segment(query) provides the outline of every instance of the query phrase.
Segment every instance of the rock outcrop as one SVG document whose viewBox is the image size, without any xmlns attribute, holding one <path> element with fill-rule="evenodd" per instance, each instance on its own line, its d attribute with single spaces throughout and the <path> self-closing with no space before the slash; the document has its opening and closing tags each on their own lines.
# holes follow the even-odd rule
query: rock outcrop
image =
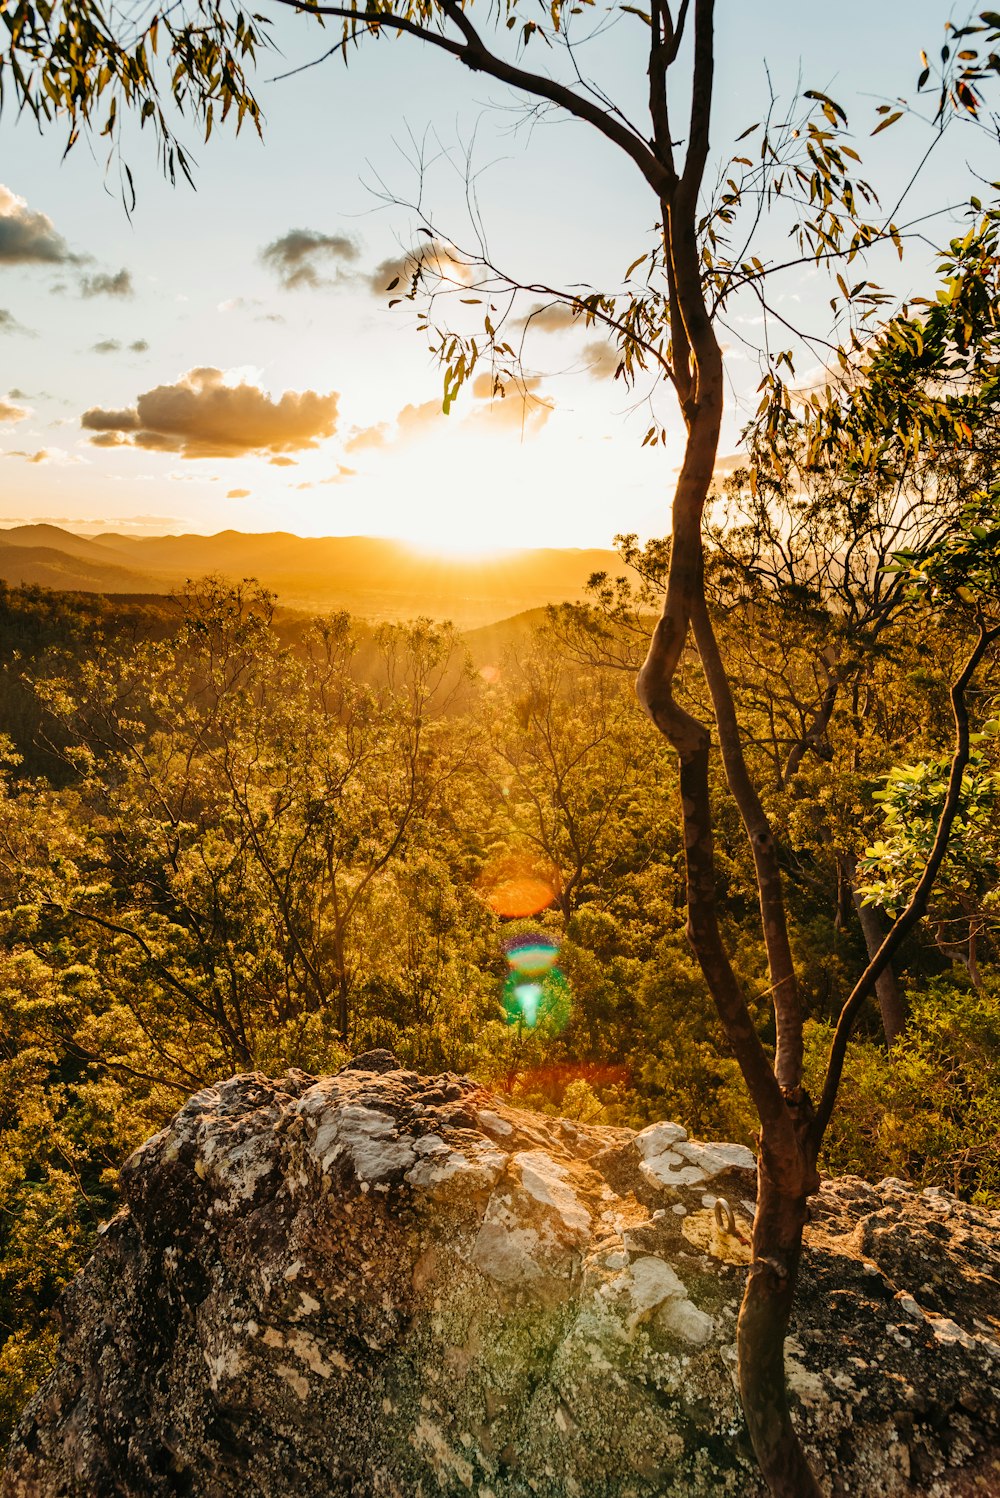
<svg viewBox="0 0 1000 1498">
<path fill-rule="evenodd" d="M 761 1494 L 734 1387 L 734 1336 L 753 1209 L 753 1156 L 740 1146 L 697 1143 L 672 1123 L 639 1132 L 587 1127 L 513 1110 L 460 1076 L 420 1077 L 377 1052 L 330 1078 L 243 1076 L 201 1092 L 124 1167 L 123 1205 L 65 1298 L 60 1363 L 25 1414 L 9 1455 L 2 1498 L 155 1498 L 165 1494 L 206 1498 L 412 1498 L 470 1494 L 477 1498 L 695 1498 Z M 844 1179 L 826 1184 L 815 1204 L 787 1364 L 800 1430 L 831 1495 L 1000 1494 L 997 1381 L 1000 1373 L 1000 1218 L 937 1192 Z"/>
</svg>

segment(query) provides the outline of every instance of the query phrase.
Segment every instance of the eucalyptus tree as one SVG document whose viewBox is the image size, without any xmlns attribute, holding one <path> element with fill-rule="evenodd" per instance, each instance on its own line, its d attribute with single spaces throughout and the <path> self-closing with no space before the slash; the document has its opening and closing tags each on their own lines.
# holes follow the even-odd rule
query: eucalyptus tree
<svg viewBox="0 0 1000 1498">
<path fill-rule="evenodd" d="M 837 886 L 832 919 L 842 929 L 856 913 L 869 957 L 874 957 L 886 932 L 878 908 L 858 895 L 857 865 L 870 830 L 856 808 L 861 784 L 884 773 L 897 755 L 914 752 L 947 707 L 947 683 L 962 643 L 961 631 L 941 627 L 892 559 L 906 549 L 933 549 L 960 523 L 970 495 L 996 481 L 996 392 L 984 389 L 973 436 L 919 454 L 885 443 L 877 467 L 852 463 L 839 448 L 821 460 L 805 451 L 809 425 L 785 420 L 778 443 L 767 433 L 749 430 L 749 452 L 741 465 L 718 481 L 706 529 L 706 592 L 733 689 L 751 770 L 768 797 L 773 824 L 799 882 Z M 670 563 L 670 543 L 655 539 L 641 547 L 634 535 L 616 538 L 631 577 L 592 576 L 588 602 L 550 609 L 550 623 L 566 654 L 581 664 L 639 670 L 654 609 L 661 605 Z M 905 1006 L 891 965 L 878 976 L 876 992 L 887 1042 L 891 1045 L 905 1022 Z M 695 659 L 678 671 L 678 689 L 696 714 L 705 707 Z M 925 691 L 913 693 L 911 680 L 922 680 Z"/>
<path fill-rule="evenodd" d="M 803 1017 L 775 838 L 746 755 L 733 689 L 708 604 L 704 529 L 726 398 L 720 322 L 743 292 L 756 298 L 773 327 L 780 325 L 768 297 L 769 278 L 790 264 L 849 266 L 880 242 L 902 244 L 900 231 L 861 176 L 843 108 L 825 94 L 809 91 L 797 116 L 757 124 L 726 162 L 713 192 L 710 148 L 716 54 L 716 0 L 653 0 L 649 8 L 621 7 L 642 40 L 630 114 L 585 81 L 572 45 L 578 15 L 597 12 L 586 4 L 481 7 L 455 0 L 369 0 L 365 3 L 271 0 L 309 23 L 341 23 L 328 49 L 349 61 L 355 47 L 392 38 L 439 54 L 591 128 L 644 184 L 658 236 L 611 293 L 526 284 L 504 274 L 483 252 L 434 254 L 435 225 L 425 224 L 428 251 L 414 255 L 399 292 L 423 303 L 420 318 L 443 365 L 445 410 L 486 358 L 496 391 L 519 381 L 519 347 L 505 333 L 513 300 L 521 293 L 558 302 L 616 343 L 622 379 L 653 372 L 673 389 L 686 438 L 672 499 L 669 564 L 661 612 L 637 681 L 640 702 L 677 754 L 685 842 L 689 938 L 760 1119 L 759 1184 L 750 1269 L 738 1329 L 740 1389 L 753 1445 L 772 1493 L 802 1498 L 820 1491 L 794 1433 L 786 1399 L 783 1347 L 795 1286 L 808 1198 L 819 1188 L 818 1153 L 834 1105 L 851 1028 L 881 969 L 922 914 L 954 821 L 969 744 L 966 688 L 993 639 L 994 625 L 976 602 L 975 643 L 953 687 L 955 751 L 939 826 L 923 873 L 908 902 L 847 1000 L 836 1028 L 826 1082 L 815 1106 L 803 1087 Z M 102 10 L 90 0 L 63 0 L 54 6 L 4 0 L 7 30 L 0 83 L 42 122 L 63 116 L 73 139 L 88 126 L 115 138 L 126 105 L 154 132 L 168 173 L 190 172 L 189 159 L 174 132 L 174 107 L 201 120 L 207 137 L 218 119 L 261 121 L 248 70 L 268 38 L 268 19 L 218 0 Z M 839 296 L 861 325 L 847 337 L 831 386 L 806 397 L 816 443 L 837 441 L 871 462 L 887 432 L 916 445 L 964 417 L 941 377 L 965 378 L 951 361 L 955 347 L 969 351 L 961 313 L 972 310 L 981 328 L 987 313 L 962 301 L 968 283 L 945 292 L 942 317 L 909 311 L 892 319 L 866 356 L 864 327 L 881 313 L 882 295 L 865 278 L 850 285 L 841 275 Z M 773 1057 L 762 1043 L 724 944 L 718 918 L 710 766 L 713 721 L 725 772 L 753 853 L 776 1039 Z M 1000 17 L 987 11 L 982 22 L 953 32 L 934 81 L 942 124 L 954 109 L 975 117 L 984 76 L 1000 67 L 990 47 L 1000 34 Z M 794 399 L 781 370 L 792 354 L 783 350 L 766 365 L 762 405 L 775 443 Z M 697 716 L 677 696 L 677 673 L 693 640 L 711 708 Z M 968 557 L 936 554 L 914 565 L 915 582 L 932 590 L 974 568 Z M 787 257 L 762 259 L 754 229 L 773 212 L 781 216 L 794 244 Z M 437 294 L 453 290 L 482 306 L 482 328 L 450 327 Z M 904 111 L 883 104 L 877 130 L 892 126 Z M 653 420 L 645 440 L 654 447 L 666 437 L 662 421 Z M 917 86 L 932 83 L 927 65 Z M 990 281 L 984 259 L 978 284 Z M 461 277 L 448 270 L 464 257 Z"/>
</svg>

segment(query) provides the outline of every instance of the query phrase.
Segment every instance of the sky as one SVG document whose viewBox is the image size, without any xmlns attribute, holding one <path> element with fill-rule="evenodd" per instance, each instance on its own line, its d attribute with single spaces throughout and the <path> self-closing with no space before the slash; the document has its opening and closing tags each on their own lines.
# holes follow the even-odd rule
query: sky
<svg viewBox="0 0 1000 1498">
<path fill-rule="evenodd" d="M 207 145 L 192 140 L 197 191 L 161 179 L 150 142 L 131 130 L 124 144 L 138 192 L 133 213 L 124 212 L 118 167 L 85 138 L 63 159 L 64 131 L 3 117 L 0 129 L 0 525 L 45 518 L 78 530 L 143 533 L 290 530 L 302 535 L 367 534 L 403 537 L 429 549 L 474 552 L 502 547 L 610 545 L 615 533 L 663 534 L 682 444 L 679 415 L 664 403 L 665 446 L 641 446 L 650 418 L 645 386 L 630 392 L 610 377 L 615 362 L 591 329 L 534 329 L 526 359 L 538 378 L 528 401 L 492 399 L 489 378 L 471 383 L 446 417 L 441 411 L 442 379 L 408 301 L 390 309 L 385 288 L 425 217 L 459 244 L 470 243 L 468 161 L 492 259 L 521 279 L 564 285 L 612 285 L 648 246 L 656 205 L 635 168 L 585 126 L 554 117 L 529 123 L 512 94 L 404 38 L 363 45 L 346 68 L 338 59 L 277 79 L 324 49 L 311 19 L 279 13 L 274 32 L 279 51 L 263 59 L 256 87 L 266 115 L 263 138 L 217 130 Z M 827 91 L 847 108 L 868 176 L 892 202 L 933 137 L 918 119 L 870 139 L 878 105 L 913 92 L 921 48 L 939 48 L 945 19 L 967 14 L 926 0 L 844 0 L 838 4 L 720 3 L 714 153 L 725 162 L 739 133 L 760 119 L 770 81 L 782 100 L 809 86 Z M 949 202 L 958 214 L 984 164 L 982 136 L 956 128 L 938 146 L 900 216 L 916 218 Z M 641 22 L 623 15 L 579 52 L 585 68 L 626 110 L 642 96 Z M 725 336 L 730 402 L 722 450 L 734 452 L 758 379 L 759 308 L 737 308 Z M 815 268 L 797 269 L 775 287 L 776 306 L 791 320 L 827 330 L 829 283 Z M 902 266 L 884 261 L 875 269 L 898 294 L 927 290 L 932 248 L 954 225 L 946 214 L 927 221 Z M 783 253 L 783 227 L 763 236 L 762 254 Z M 534 66 L 565 67 L 565 58 L 534 56 Z"/>
</svg>

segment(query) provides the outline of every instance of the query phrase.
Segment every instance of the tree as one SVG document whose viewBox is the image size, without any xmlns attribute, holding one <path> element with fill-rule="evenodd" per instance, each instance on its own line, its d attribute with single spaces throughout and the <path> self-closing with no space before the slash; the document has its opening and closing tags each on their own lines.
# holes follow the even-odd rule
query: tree
<svg viewBox="0 0 1000 1498">
<path fill-rule="evenodd" d="M 489 691 L 486 725 L 493 754 L 486 769 L 497 801 L 513 831 L 559 872 L 555 899 L 567 923 L 583 899 L 612 895 L 615 885 L 637 866 L 654 859 L 663 841 L 663 829 L 656 824 L 669 810 L 653 789 L 661 776 L 663 752 L 657 734 L 635 721 L 634 703 L 626 699 L 621 678 L 603 669 L 582 670 L 569 663 L 541 632 L 522 654 L 511 652 L 505 660 L 500 683 Z M 648 816 L 637 804 L 640 800 L 653 802 Z"/>
<path fill-rule="evenodd" d="M 567 45 L 568 83 L 524 65 L 524 50 L 547 42 L 550 59 L 578 7 L 556 3 L 523 22 L 512 3 L 488 16 L 488 36 L 458 0 L 378 0 L 366 5 L 276 0 L 318 22 L 341 21 L 339 50 L 346 61 L 354 45 L 370 37 L 405 36 L 592 127 L 641 174 L 658 218 L 658 242 L 629 269 L 623 293 L 556 291 L 512 282 L 483 254 L 465 258 L 485 307 L 482 333 L 453 332 L 436 319 L 433 283 L 448 285 L 440 257 L 416 254 L 405 293 L 416 299 L 431 285 L 431 305 L 423 317 L 445 370 L 445 410 L 488 350 L 497 393 L 518 380 L 518 350 L 506 341 L 493 298 L 526 289 L 555 296 L 586 325 L 598 324 L 616 339 L 623 379 L 653 369 L 672 385 L 687 437 L 673 498 L 669 564 L 662 608 L 638 681 L 639 701 L 677 754 L 685 841 L 689 938 L 760 1119 L 759 1180 L 753 1259 L 739 1320 L 739 1378 L 747 1424 L 765 1478 L 775 1495 L 819 1495 L 791 1424 L 785 1387 L 783 1345 L 794 1294 L 808 1199 L 819 1187 L 818 1155 L 836 1099 L 852 1025 L 880 973 L 923 913 L 955 820 L 970 743 L 966 691 L 999 628 L 979 604 L 973 645 L 951 691 L 956 737 L 943 807 L 930 854 L 909 901 L 859 978 L 836 1026 L 825 1083 L 815 1106 L 803 1086 L 803 1018 L 776 840 L 748 761 L 734 693 L 708 604 L 704 530 L 726 396 L 718 325 L 737 294 L 746 289 L 769 316 L 768 277 L 783 266 L 753 254 L 754 226 L 767 211 L 783 211 L 796 244 L 792 263 L 851 264 L 878 242 L 902 243 L 898 226 L 879 211 L 870 186 L 857 175 L 844 112 L 832 98 L 811 90 L 798 117 L 758 126 L 753 158 L 739 153 L 723 168 L 721 189 L 705 207 L 715 60 L 715 0 L 654 0 L 648 12 L 626 7 L 644 39 L 646 119 L 638 124 L 586 84 Z M 88 0 L 65 0 L 53 10 L 20 0 L 4 7 L 9 32 L 0 80 L 40 119 L 68 118 L 71 142 L 106 103 L 103 133 L 116 137 L 120 99 L 155 130 L 169 172 L 190 170 L 161 100 L 155 54 L 161 36 L 172 99 L 211 131 L 217 112 L 260 122 L 245 69 L 266 38 L 266 23 L 218 0 L 107 16 Z M 867 328 L 885 299 L 869 281 L 839 282 L 843 309 L 854 320 L 827 387 L 805 395 L 802 414 L 812 452 L 839 450 L 861 464 L 880 461 L 885 440 L 912 451 L 968 422 L 965 383 L 995 362 L 995 339 L 983 338 L 995 290 L 989 233 L 974 228 L 940 308 L 904 309 L 871 338 Z M 776 1038 L 773 1059 L 760 1038 L 719 929 L 710 772 L 713 719 L 728 783 L 748 839 L 756 875 Z M 1000 35 L 1000 18 L 987 11 L 982 24 L 956 29 L 943 53 L 937 118 L 943 125 L 953 108 L 975 116 L 983 77 L 1000 66 L 989 47 Z M 793 417 L 794 399 L 780 373 L 792 354 L 783 352 L 767 365 L 762 406 L 766 433 L 777 451 Z M 712 711 L 699 717 L 677 698 L 677 674 L 690 638 L 694 643 Z M 917 567 L 933 589 L 940 555 Z M 879 130 L 893 125 L 903 112 L 883 105 Z M 628 276 L 644 261 L 644 282 L 637 291 Z M 645 439 L 655 445 L 664 429 L 654 421 Z"/>
<path fill-rule="evenodd" d="M 725 478 L 717 492 L 707 529 L 706 582 L 710 613 L 729 672 L 751 772 L 766 796 L 773 827 L 799 880 L 815 881 L 815 864 L 834 864 L 837 927 L 846 927 L 855 909 L 870 959 L 886 934 L 878 909 L 857 895 L 857 860 L 864 847 L 857 809 L 859 776 L 871 780 L 934 729 L 934 698 L 916 697 L 906 685 L 908 672 L 947 683 L 963 644 L 962 630 L 944 629 L 909 588 L 892 558 L 906 548 L 931 549 L 959 524 L 970 492 L 991 482 L 997 468 L 990 409 L 984 411 L 973 444 L 937 452 L 915 465 L 908 454 L 874 472 L 806 459 L 791 430 L 777 454 L 758 436 L 747 463 Z M 585 667 L 595 663 L 638 670 L 651 615 L 661 603 L 669 565 L 669 544 L 657 539 L 640 548 L 634 535 L 617 538 L 633 579 L 592 577 L 590 605 L 567 604 L 551 612 L 552 625 L 566 653 Z M 887 1041 L 891 1045 L 905 1022 L 903 1002 L 891 965 L 878 976 L 876 991 Z M 695 714 L 706 710 L 695 661 L 681 661 L 676 691 Z"/>
<path fill-rule="evenodd" d="M 361 642 L 345 615 L 316 623 L 295 651 L 280 644 L 273 627 L 273 600 L 261 591 L 208 579 L 185 590 L 177 635 L 123 652 L 112 642 L 77 663 L 74 671 L 38 684 L 39 694 L 71 743 L 65 755 L 77 771 L 72 811 L 80 824 L 73 851 L 40 874 L 36 860 L 10 855 L 11 874 L 26 863 L 20 903 L 44 943 L 67 939 L 81 952 L 102 941 L 109 973 L 168 1074 L 199 1086 L 218 1064 L 250 1069 L 285 1047 L 303 1056 L 304 1034 L 328 1027 L 347 1043 L 373 900 L 465 761 L 464 733 L 445 719 L 466 677 L 451 634 L 423 625 L 378 628 Z M 174 1040 L 180 1030 L 205 1071 L 180 1067 Z M 354 657 L 365 654 L 365 681 Z"/>
</svg>

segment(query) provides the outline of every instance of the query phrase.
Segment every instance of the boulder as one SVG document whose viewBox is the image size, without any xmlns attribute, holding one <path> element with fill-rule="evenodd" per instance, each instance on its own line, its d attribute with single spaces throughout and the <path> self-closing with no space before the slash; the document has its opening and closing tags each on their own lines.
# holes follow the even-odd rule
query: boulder
<svg viewBox="0 0 1000 1498">
<path fill-rule="evenodd" d="M 8 1455 L 2 1498 L 326 1498 L 449 1498 L 718 1498 L 762 1495 L 735 1391 L 735 1323 L 748 1259 L 755 1186 L 752 1154 L 740 1146 L 691 1141 L 676 1123 L 632 1131 L 578 1125 L 513 1109 L 464 1077 L 420 1077 L 380 1051 L 329 1077 L 244 1075 L 200 1092 L 123 1167 L 121 1212 L 105 1226 L 91 1260 L 64 1297 L 59 1363 L 25 1413 Z M 997 1385 L 1000 1374 L 1000 1217 L 939 1192 L 847 1179 L 826 1182 L 813 1207 L 786 1366 L 799 1429 L 828 1493 L 839 1496 L 1000 1494 Z"/>
</svg>

